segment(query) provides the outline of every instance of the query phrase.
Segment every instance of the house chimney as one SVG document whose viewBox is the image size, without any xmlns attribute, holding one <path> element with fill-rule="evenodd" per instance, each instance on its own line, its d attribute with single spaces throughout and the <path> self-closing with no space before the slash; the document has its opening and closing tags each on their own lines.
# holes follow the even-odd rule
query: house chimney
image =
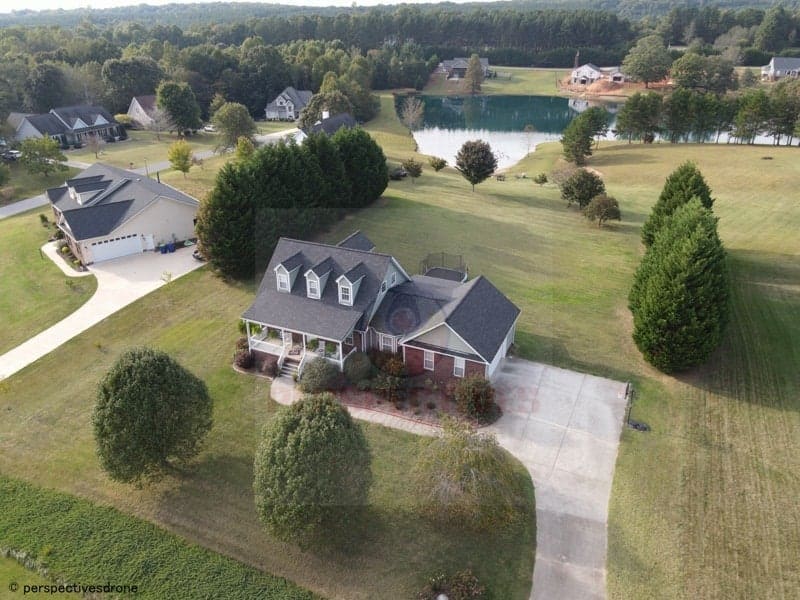
<svg viewBox="0 0 800 600">
<path fill-rule="evenodd" d="M 574 69 L 577 69 L 579 66 L 580 54 L 579 49 L 576 53 L 574 60 Z"/>
<path fill-rule="evenodd" d="M 330 114 L 328 110 L 323 110 L 321 114 L 322 114 L 322 120 L 326 120 L 326 119 L 330 118 Z"/>
</svg>

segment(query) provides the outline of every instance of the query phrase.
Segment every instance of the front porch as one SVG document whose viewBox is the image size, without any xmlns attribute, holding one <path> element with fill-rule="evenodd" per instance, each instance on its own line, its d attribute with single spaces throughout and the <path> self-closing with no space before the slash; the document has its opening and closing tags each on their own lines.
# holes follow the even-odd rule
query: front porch
<svg viewBox="0 0 800 600">
<path fill-rule="evenodd" d="M 250 350 L 274 355 L 278 357 L 278 368 L 282 369 L 285 362 L 294 363 L 298 377 L 301 373 L 306 363 L 317 358 L 323 358 L 334 364 L 341 371 L 348 356 L 359 349 L 353 335 L 348 336 L 345 340 L 330 340 L 315 335 L 262 324 L 249 321 L 245 321 L 248 342 Z"/>
</svg>

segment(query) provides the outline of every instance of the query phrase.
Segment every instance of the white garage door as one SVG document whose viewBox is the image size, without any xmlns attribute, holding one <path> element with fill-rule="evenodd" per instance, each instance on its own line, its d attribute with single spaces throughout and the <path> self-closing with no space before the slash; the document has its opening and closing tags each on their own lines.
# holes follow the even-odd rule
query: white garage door
<svg viewBox="0 0 800 600">
<path fill-rule="evenodd" d="M 139 235 L 135 234 L 91 243 L 92 258 L 95 263 L 120 257 L 142 252 L 142 244 Z"/>
</svg>

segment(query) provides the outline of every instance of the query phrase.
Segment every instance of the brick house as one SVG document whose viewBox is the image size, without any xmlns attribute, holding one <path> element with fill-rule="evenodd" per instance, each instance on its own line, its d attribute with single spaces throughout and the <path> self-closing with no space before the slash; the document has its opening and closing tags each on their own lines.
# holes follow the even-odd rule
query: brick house
<svg viewBox="0 0 800 600">
<path fill-rule="evenodd" d="M 409 275 L 393 256 L 375 251 L 374 244 L 359 230 L 336 245 L 331 245 L 280 238 L 253 303 L 242 316 L 246 326 L 249 348 L 256 353 L 276 355 L 282 375 L 300 374 L 309 360 L 324 358 L 342 369 L 348 356 L 354 352 L 376 349 L 394 353 L 402 357 L 409 375 L 424 375 L 429 372 L 432 380 L 441 381 L 479 374 L 491 379 L 514 341 L 519 309 L 483 276 L 467 280 L 466 274 L 443 268 L 432 268 L 423 275 Z"/>
</svg>

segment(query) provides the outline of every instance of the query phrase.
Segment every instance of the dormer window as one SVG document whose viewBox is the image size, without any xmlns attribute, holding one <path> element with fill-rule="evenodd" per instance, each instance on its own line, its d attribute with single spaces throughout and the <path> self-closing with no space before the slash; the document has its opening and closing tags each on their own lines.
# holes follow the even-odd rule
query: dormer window
<svg viewBox="0 0 800 600">
<path fill-rule="evenodd" d="M 320 299 L 319 281 L 317 279 L 309 277 L 307 280 L 307 297 L 314 299 Z"/>
<path fill-rule="evenodd" d="M 339 300 L 340 304 L 351 306 L 352 304 L 352 288 L 348 285 L 343 283 L 339 285 Z"/>
<path fill-rule="evenodd" d="M 289 290 L 289 279 L 288 274 L 284 273 L 277 273 L 277 280 L 278 290 L 288 292 Z"/>
</svg>

